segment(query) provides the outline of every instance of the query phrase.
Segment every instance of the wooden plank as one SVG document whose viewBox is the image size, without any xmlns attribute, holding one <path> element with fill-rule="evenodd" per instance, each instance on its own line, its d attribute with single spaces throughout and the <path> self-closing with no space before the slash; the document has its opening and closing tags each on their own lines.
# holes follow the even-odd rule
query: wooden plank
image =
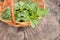
<svg viewBox="0 0 60 40">
<path fill-rule="evenodd" d="M 2 22 L 0 22 L 0 40 L 60 40 L 60 5 L 59 7 L 60 3 L 60 0 L 45 0 L 46 7 L 49 9 L 49 13 L 47 14 L 45 18 L 42 19 L 39 23 L 39 25 L 38 23 L 34 29 L 30 27 L 20 28 L 12 27 Z"/>
<path fill-rule="evenodd" d="M 24 31 L 22 27 L 20 30 L 18 28 L 15 27 L 12 27 L 0 21 L 0 40 L 24 40 Z M 18 32 L 19 30 L 20 32 Z M 20 30 L 21 30 L 21 31 Z"/>
</svg>

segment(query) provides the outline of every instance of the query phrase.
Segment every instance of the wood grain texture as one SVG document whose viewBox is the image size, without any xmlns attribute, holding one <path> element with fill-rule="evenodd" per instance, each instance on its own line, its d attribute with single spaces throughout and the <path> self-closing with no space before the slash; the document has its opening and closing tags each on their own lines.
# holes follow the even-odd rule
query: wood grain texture
<svg viewBox="0 0 60 40">
<path fill-rule="evenodd" d="M 47 14 L 45 18 L 41 19 L 41 20 L 38 25 L 35 25 L 37 26 L 33 29 L 30 27 L 20 28 L 12 27 L 9 25 L 7 25 L 7 24 L 0 21 L 0 40 L 60 40 L 60 5 L 59 7 L 60 3 L 60 0 L 45 0 L 46 8 L 50 9 L 49 10 L 49 13 Z"/>
</svg>

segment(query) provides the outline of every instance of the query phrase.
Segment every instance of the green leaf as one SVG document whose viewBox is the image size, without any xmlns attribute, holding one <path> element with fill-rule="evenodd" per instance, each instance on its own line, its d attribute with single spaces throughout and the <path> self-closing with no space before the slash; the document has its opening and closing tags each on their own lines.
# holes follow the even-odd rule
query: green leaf
<svg viewBox="0 0 60 40">
<path fill-rule="evenodd" d="M 25 9 L 24 8 L 25 3 L 21 1 L 17 4 L 19 4 L 21 10 Z"/>
<path fill-rule="evenodd" d="M 23 20 L 28 20 L 29 18 L 28 12 L 29 11 L 25 10 L 21 13 L 23 17 L 21 17 L 25 19 Z"/>
<path fill-rule="evenodd" d="M 38 10 L 37 8 L 37 15 L 38 13 L 40 17 L 45 17 L 46 13 L 47 15 L 48 10 L 46 9 L 39 8 Z"/>
<path fill-rule="evenodd" d="M 8 6 L 6 9 L 2 14 L 2 18 L 4 19 L 11 20 L 10 15 L 9 17 L 10 13 L 10 8 Z"/>
<path fill-rule="evenodd" d="M 36 12 L 38 6 L 37 3 L 29 3 L 31 4 L 27 4 L 27 9 L 33 12 Z"/>
<path fill-rule="evenodd" d="M 20 7 L 17 2 L 16 4 L 15 2 L 14 6 L 15 10 L 19 9 Z"/>
<path fill-rule="evenodd" d="M 31 20 L 30 21 L 31 27 L 34 28 L 35 26 L 34 22 Z"/>
<path fill-rule="evenodd" d="M 19 3 L 20 6 L 24 6 L 25 3 L 21 1 Z"/>
<path fill-rule="evenodd" d="M 34 28 L 36 24 L 37 25 L 39 21 L 39 19 L 30 19 L 31 27 Z"/>
</svg>

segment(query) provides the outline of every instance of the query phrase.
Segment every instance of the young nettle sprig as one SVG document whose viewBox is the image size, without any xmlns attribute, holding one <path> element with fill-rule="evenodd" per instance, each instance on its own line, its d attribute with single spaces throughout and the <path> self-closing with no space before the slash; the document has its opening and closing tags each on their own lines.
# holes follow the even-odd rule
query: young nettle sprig
<svg viewBox="0 0 60 40">
<path fill-rule="evenodd" d="M 16 22 L 21 22 L 30 21 L 32 27 L 34 28 L 35 26 L 39 21 L 39 17 L 43 18 L 43 16 L 44 18 L 48 11 L 47 9 L 40 8 L 38 7 L 38 3 L 37 2 L 31 3 L 33 2 L 26 3 L 22 1 L 18 2 L 17 1 L 14 5 L 14 9 L 15 7 L 14 12 Z M 3 11 L 2 18 L 7 20 L 11 20 L 11 19 L 10 15 L 11 17 L 10 12 L 10 8 L 8 6 L 4 12 Z"/>
</svg>

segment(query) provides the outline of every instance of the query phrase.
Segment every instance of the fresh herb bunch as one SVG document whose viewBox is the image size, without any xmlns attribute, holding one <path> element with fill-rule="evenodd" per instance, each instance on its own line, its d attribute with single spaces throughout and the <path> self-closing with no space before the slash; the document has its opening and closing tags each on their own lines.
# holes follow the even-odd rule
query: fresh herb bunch
<svg viewBox="0 0 60 40">
<path fill-rule="evenodd" d="M 47 15 L 48 10 L 47 9 L 43 9 L 38 7 L 38 3 L 37 2 L 33 3 L 31 2 L 26 4 L 25 2 L 21 1 L 14 4 L 14 6 L 15 10 L 14 8 L 14 13 L 16 22 L 21 22 L 30 21 L 32 27 L 36 27 L 35 26 L 39 21 L 39 17 L 43 17 L 41 18 L 45 17 L 46 13 Z M 6 9 L 2 14 L 2 18 L 7 20 L 11 20 L 10 13 L 10 8 L 8 6 Z"/>
</svg>

